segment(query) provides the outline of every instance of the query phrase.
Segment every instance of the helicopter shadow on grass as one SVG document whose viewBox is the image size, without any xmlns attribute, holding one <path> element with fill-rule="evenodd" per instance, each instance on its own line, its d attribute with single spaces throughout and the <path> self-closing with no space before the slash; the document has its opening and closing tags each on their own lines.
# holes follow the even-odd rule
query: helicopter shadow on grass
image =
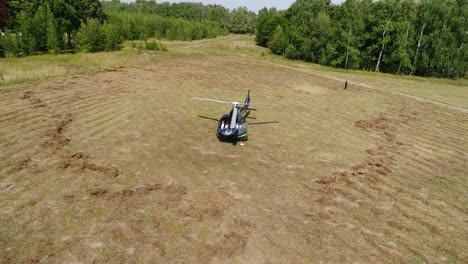
<svg viewBox="0 0 468 264">
<path fill-rule="evenodd" d="M 277 124 L 280 122 L 278 121 L 266 121 L 262 122 L 248 122 L 249 125 L 260 125 L 273 124 Z M 205 119 L 217 122 L 219 122 L 219 119 L 216 118 L 199 115 L 197 116 L 200 118 Z M 235 141 L 230 140 L 226 140 L 218 139 L 222 142 L 229 143 L 231 143 L 236 146 L 239 140 L 233 140 Z M 256 120 L 258 118 L 252 117 L 247 117 L 247 119 L 252 119 Z"/>
</svg>

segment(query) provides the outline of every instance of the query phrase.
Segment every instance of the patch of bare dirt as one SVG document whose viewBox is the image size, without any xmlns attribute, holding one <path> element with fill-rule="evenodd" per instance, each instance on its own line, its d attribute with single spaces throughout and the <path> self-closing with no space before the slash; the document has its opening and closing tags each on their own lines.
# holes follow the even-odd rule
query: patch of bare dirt
<svg viewBox="0 0 468 264">
<path fill-rule="evenodd" d="M 94 197 L 111 199 L 118 198 L 123 199 L 135 196 L 145 196 L 157 191 L 162 190 L 167 192 L 171 192 L 172 186 L 166 187 L 162 186 L 162 184 L 146 184 L 148 185 L 139 186 L 132 188 L 124 188 L 116 189 L 112 190 L 104 187 L 100 187 L 92 188 L 88 190 L 89 195 Z M 186 192 L 179 192 L 179 194 L 183 194 Z M 184 187 L 179 187 L 182 188 Z"/>
<path fill-rule="evenodd" d="M 30 157 L 25 157 L 20 159 L 16 162 L 16 163 L 14 167 L 14 169 L 18 170 L 22 170 L 27 168 L 31 161 L 32 161 Z"/>
<path fill-rule="evenodd" d="M 22 99 L 28 99 L 31 104 L 33 108 L 38 108 L 45 107 L 48 105 L 45 103 L 39 98 L 31 91 L 27 91 L 19 98 Z"/>
<path fill-rule="evenodd" d="M 61 115 L 45 134 L 46 140 L 43 144 L 43 146 L 52 150 L 56 155 L 60 157 L 60 168 L 73 168 L 83 170 L 88 170 L 98 172 L 110 177 L 117 177 L 122 171 L 116 167 L 100 164 L 94 161 L 87 155 L 81 152 L 74 152 L 67 147 L 71 139 L 63 134 L 68 125 L 72 122 L 74 117 L 71 113 Z"/>
<path fill-rule="evenodd" d="M 379 176 L 386 176 L 392 172 L 395 164 L 395 150 L 403 144 L 397 140 L 397 131 L 396 127 L 401 123 L 407 123 L 413 117 L 402 114 L 396 117 L 390 117 L 382 113 L 378 117 L 367 120 L 359 120 L 355 122 L 355 126 L 367 132 L 378 135 L 379 140 L 377 140 L 375 148 L 371 148 L 367 150 L 368 158 L 366 162 L 356 165 L 348 170 L 335 172 L 329 175 L 325 175 L 315 182 L 321 185 L 321 196 L 315 201 L 320 205 L 328 207 L 336 204 L 335 198 L 336 190 L 336 184 L 343 183 L 350 185 L 355 184 L 359 177 L 365 177 L 368 181 L 376 183 L 379 181 Z M 320 212 L 320 217 L 327 218 L 329 215 L 327 210 Z"/>
</svg>

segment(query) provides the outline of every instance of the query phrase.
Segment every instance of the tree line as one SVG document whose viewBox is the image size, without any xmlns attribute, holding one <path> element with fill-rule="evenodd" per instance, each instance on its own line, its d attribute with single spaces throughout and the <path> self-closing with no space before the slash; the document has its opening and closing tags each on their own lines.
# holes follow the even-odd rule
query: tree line
<svg viewBox="0 0 468 264">
<path fill-rule="evenodd" d="M 107 22 L 115 27 L 120 36 L 126 40 L 147 40 L 148 38 L 152 38 L 172 40 L 181 40 L 188 41 L 206 38 L 213 38 L 218 36 L 227 35 L 229 32 L 218 25 L 215 22 L 206 20 L 198 22 L 168 17 L 164 17 L 148 14 L 142 14 L 115 12 L 109 12 Z"/>
<path fill-rule="evenodd" d="M 267 47 L 274 53 L 290 59 L 298 59 L 319 64 L 348 69 L 361 69 L 382 72 L 411 75 L 445 77 L 452 78 L 466 76 L 468 48 L 466 44 L 467 39 L 468 7 L 467 0 L 347 0 L 339 5 L 332 4 L 330 0 L 297 0 L 290 8 L 284 11 L 263 8 L 258 15 L 256 41 L 258 45 Z"/>
<path fill-rule="evenodd" d="M 8 13 L 8 20 L 6 26 L 0 36 L 0 51 L 3 55 L 12 56 L 30 55 L 40 53 L 56 53 L 69 50 L 91 51 L 114 50 L 118 48 L 122 40 L 118 35 L 114 26 L 106 22 L 107 17 L 99 0 L 7 0 L 5 2 Z"/>
<path fill-rule="evenodd" d="M 137 0 L 134 2 L 126 3 L 119 0 L 101 2 L 107 12 L 118 13 L 126 13 L 154 15 L 167 18 L 177 18 L 190 21 L 202 22 L 203 21 L 210 21 L 232 33 L 244 34 L 249 33 L 255 33 L 255 28 L 256 14 L 245 7 L 240 7 L 233 10 L 230 10 L 220 5 L 204 5 L 200 3 L 183 2 L 181 3 L 170 3 L 168 2 L 158 3 L 154 0 Z"/>
<path fill-rule="evenodd" d="M 116 0 L 110 1 L 88 0 L 6 0 L 5 4 L 8 11 L 8 20 L 6 24 L 6 14 L 0 11 L 0 55 L 15 56 L 28 55 L 40 53 L 56 53 L 64 51 L 85 51 L 90 52 L 115 50 L 120 48 L 123 41 L 128 40 L 146 40 L 152 38 L 175 40 L 195 40 L 205 38 L 211 38 L 227 34 L 231 32 L 240 33 L 254 33 L 255 13 L 249 11 L 245 8 L 241 8 L 231 11 L 221 6 L 189 3 L 173 4 L 165 3 L 159 4 L 154 1 L 138 0 L 134 3 L 126 3 Z"/>
</svg>

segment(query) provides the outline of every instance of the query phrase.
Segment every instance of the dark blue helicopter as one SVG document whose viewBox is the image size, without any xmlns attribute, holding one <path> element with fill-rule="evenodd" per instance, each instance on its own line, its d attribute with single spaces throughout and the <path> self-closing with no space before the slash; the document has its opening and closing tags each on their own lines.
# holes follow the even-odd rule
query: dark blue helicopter
<svg viewBox="0 0 468 264">
<path fill-rule="evenodd" d="M 248 90 L 247 96 L 243 104 L 236 102 L 230 102 L 226 101 L 203 98 L 191 98 L 195 100 L 200 100 L 228 104 L 232 105 L 232 109 L 229 114 L 226 114 L 222 116 L 218 123 L 217 136 L 219 140 L 228 142 L 247 141 L 248 139 L 247 124 L 246 120 L 250 113 L 250 111 L 254 111 L 257 109 L 250 108 L 250 90 Z"/>
</svg>

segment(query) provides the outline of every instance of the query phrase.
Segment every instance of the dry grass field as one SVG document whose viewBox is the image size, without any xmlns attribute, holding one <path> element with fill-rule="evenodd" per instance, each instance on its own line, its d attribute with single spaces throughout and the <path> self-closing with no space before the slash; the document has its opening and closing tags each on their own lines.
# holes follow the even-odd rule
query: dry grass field
<svg viewBox="0 0 468 264">
<path fill-rule="evenodd" d="M 468 263 L 468 135 L 468 88 L 465 81 L 428 80 L 333 70 L 275 58 L 254 44 L 251 37 L 229 36 L 224 38 L 188 43 L 167 43 L 170 52 L 143 54 L 133 51 L 123 51 L 130 65 L 117 64 L 102 70 L 12 85 L 6 83 L 0 90 L 0 263 L 360 263 Z M 226 100 L 244 100 L 247 89 L 251 89 L 252 104 L 259 103 L 249 122 L 249 141 L 242 146 L 219 142 L 215 135 L 217 118 L 230 110 L 224 105 L 189 100 L 192 96 Z M 344 91 L 342 79 L 352 80 L 351 89 Z M 422 97 L 424 102 L 398 93 Z"/>
</svg>

